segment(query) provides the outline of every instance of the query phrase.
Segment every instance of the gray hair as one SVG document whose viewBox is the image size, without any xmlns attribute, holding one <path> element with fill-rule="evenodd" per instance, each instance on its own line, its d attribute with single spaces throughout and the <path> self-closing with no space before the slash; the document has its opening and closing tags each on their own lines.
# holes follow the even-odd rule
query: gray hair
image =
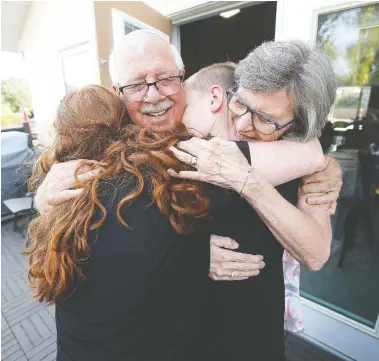
<svg viewBox="0 0 379 361">
<path fill-rule="evenodd" d="M 232 62 L 226 62 L 222 63 L 216 63 L 209 66 L 203 68 L 189 78 L 186 82 L 191 88 L 203 95 L 209 93 L 210 89 L 213 85 L 220 85 L 225 91 L 234 86 L 234 73 L 236 68 L 236 64 Z"/>
<path fill-rule="evenodd" d="M 331 65 L 327 56 L 320 47 L 312 49 L 302 41 L 285 41 L 281 42 L 266 42 L 255 49 L 237 65 L 235 75 L 238 85 L 253 92 L 274 92 L 287 89 L 293 103 L 296 119 L 289 131 L 285 133 L 283 138 L 307 141 L 315 137 L 319 137 L 327 121 L 327 117 L 334 102 L 337 86 L 336 79 Z"/>
<path fill-rule="evenodd" d="M 115 45 L 109 57 L 109 73 L 114 85 L 118 84 L 120 81 L 120 71 L 127 66 L 126 61 L 131 55 L 135 56 L 136 54 L 141 56 L 148 55 L 152 47 L 161 44 L 165 44 L 169 45 L 176 64 L 180 72 L 184 72 L 184 64 L 181 56 L 178 50 L 158 33 L 148 30 L 135 30 L 126 35 L 120 42 Z"/>
</svg>

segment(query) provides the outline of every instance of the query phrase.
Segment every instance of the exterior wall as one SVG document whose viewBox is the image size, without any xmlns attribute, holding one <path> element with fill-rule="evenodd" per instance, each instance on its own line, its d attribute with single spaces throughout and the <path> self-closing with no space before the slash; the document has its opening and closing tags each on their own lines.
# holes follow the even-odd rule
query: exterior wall
<svg viewBox="0 0 379 361">
<path fill-rule="evenodd" d="M 60 52 L 71 47 L 88 42 L 93 53 L 93 60 L 96 65 L 95 48 L 95 38 L 93 8 L 91 0 L 83 1 L 33 1 L 29 8 L 20 43 L 20 47 L 26 61 L 32 95 L 37 130 L 41 143 L 46 144 L 51 141 L 51 125 L 54 119 L 56 109 L 59 102 L 65 93 Z M 99 83 L 98 70 L 93 72 L 93 83 Z"/>
<path fill-rule="evenodd" d="M 99 64 L 100 70 L 100 76 L 101 84 L 105 86 L 110 86 L 112 85 L 108 70 L 108 64 L 109 54 L 112 48 L 113 44 L 112 19 L 112 9 L 116 9 L 166 34 L 171 35 L 171 21 L 156 11 L 145 4 L 141 1 L 124 1 L 120 2 L 116 1 L 96 1 L 94 4 L 95 19 L 97 38 L 98 62 L 101 58 L 108 61 L 103 65 Z"/>
</svg>

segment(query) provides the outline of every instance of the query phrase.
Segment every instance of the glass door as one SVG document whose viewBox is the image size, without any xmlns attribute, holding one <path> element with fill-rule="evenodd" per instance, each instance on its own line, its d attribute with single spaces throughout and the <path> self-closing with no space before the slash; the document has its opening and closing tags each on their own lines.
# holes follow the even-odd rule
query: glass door
<svg viewBox="0 0 379 361">
<path fill-rule="evenodd" d="M 373 330 L 378 327 L 379 303 L 379 116 L 379 2 L 362 6 L 319 14 L 317 28 L 317 42 L 321 44 L 330 58 L 339 84 L 336 100 L 329 117 L 329 125 L 325 130 L 322 139 L 325 150 L 340 162 L 343 172 L 343 185 L 336 213 L 333 217 L 333 239 L 330 259 L 321 271 L 315 273 L 303 267 L 301 271 L 301 293 L 303 297 L 360 323 Z"/>
</svg>

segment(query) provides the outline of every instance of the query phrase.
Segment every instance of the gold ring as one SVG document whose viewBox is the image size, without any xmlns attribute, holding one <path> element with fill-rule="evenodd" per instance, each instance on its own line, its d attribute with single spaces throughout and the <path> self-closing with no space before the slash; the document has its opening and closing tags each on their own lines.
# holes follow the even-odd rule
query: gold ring
<svg viewBox="0 0 379 361">
<path fill-rule="evenodd" d="M 199 160 L 195 157 L 192 157 L 189 163 L 190 163 L 191 166 L 195 166 L 197 164 L 197 160 Z"/>
</svg>

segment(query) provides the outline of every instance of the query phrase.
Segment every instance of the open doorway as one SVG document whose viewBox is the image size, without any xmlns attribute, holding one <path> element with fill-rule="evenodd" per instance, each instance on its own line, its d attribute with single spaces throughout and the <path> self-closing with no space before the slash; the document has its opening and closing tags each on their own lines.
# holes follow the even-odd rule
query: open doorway
<svg viewBox="0 0 379 361">
<path fill-rule="evenodd" d="M 274 40 L 275 36 L 276 10 L 277 5 L 276 2 L 264 2 L 258 4 L 243 8 L 234 16 L 227 18 L 217 15 L 211 17 L 186 24 L 180 26 L 180 34 L 181 52 L 186 68 L 186 77 L 190 76 L 203 67 L 217 62 L 232 61 L 237 62 L 245 57 L 251 50 L 265 41 Z"/>
</svg>

